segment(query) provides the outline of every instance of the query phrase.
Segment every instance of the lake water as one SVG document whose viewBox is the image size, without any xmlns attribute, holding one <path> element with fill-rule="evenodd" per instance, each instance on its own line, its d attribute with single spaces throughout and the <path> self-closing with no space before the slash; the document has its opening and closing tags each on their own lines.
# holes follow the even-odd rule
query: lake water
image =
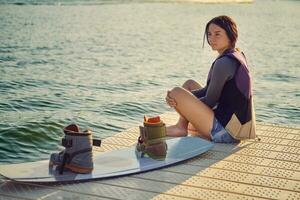
<svg viewBox="0 0 300 200">
<path fill-rule="evenodd" d="M 59 148 L 63 127 L 73 122 L 78 123 L 83 129 L 88 128 L 95 132 L 96 137 L 105 138 L 142 122 L 143 115 L 157 115 L 171 110 L 164 102 L 166 91 L 172 87 L 181 85 L 185 80 L 192 78 L 204 84 L 210 66 L 216 56 L 207 44 L 202 48 L 203 33 L 206 22 L 217 15 L 225 14 L 230 16 L 237 22 L 239 30 L 239 41 L 237 45 L 246 55 L 253 74 L 257 121 L 295 126 L 300 124 L 300 70 L 299 65 L 300 11 L 300 1 L 256 1 L 252 4 L 208 4 L 186 3 L 154 3 L 143 1 L 81 1 L 77 0 L 51 1 L 6 1 L 0 0 L 0 163 L 15 163 L 49 158 L 49 153 Z"/>
</svg>

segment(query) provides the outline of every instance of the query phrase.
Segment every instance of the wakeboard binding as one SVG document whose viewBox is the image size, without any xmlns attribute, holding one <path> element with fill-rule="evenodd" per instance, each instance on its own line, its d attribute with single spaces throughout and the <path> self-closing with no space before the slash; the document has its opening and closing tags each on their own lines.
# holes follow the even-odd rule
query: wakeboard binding
<svg viewBox="0 0 300 200">
<path fill-rule="evenodd" d="M 144 116 L 144 120 L 143 124 L 144 125 L 139 127 L 140 131 L 140 136 L 139 136 L 136 148 L 136 152 L 142 157 L 146 155 L 154 159 L 159 160 L 164 160 L 166 156 L 167 152 L 167 145 L 165 141 L 166 135 L 166 127 L 165 123 L 161 120 L 159 116 L 150 118 Z"/>
<path fill-rule="evenodd" d="M 68 169 L 76 173 L 91 173 L 93 169 L 93 146 L 101 146 L 101 140 L 92 140 L 92 133 L 89 129 L 81 132 L 79 128 L 76 124 L 71 124 L 64 128 L 63 131 L 65 135 L 61 142 L 65 149 L 58 153 L 51 153 L 49 165 L 51 167 L 56 166 L 59 170 L 59 174 L 63 173 L 64 169 Z"/>
</svg>

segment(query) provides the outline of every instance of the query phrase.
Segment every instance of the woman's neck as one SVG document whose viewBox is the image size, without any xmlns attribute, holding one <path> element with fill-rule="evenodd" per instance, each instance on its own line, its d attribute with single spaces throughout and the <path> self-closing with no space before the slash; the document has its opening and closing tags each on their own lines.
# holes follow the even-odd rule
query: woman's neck
<svg viewBox="0 0 300 200">
<path fill-rule="evenodd" d="M 226 52 L 233 51 L 236 49 L 232 48 L 224 48 L 226 49 L 220 50 L 218 51 L 219 55 L 220 56 Z"/>
</svg>

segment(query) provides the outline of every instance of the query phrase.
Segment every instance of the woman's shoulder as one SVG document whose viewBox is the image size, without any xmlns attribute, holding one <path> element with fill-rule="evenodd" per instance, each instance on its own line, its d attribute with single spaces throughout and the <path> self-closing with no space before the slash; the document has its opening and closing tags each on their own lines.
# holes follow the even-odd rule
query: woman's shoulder
<svg viewBox="0 0 300 200">
<path fill-rule="evenodd" d="M 215 61 L 214 66 L 215 67 L 217 68 L 222 67 L 222 68 L 225 67 L 234 68 L 234 69 L 239 66 L 239 61 L 229 56 L 223 56 L 219 58 Z"/>
</svg>

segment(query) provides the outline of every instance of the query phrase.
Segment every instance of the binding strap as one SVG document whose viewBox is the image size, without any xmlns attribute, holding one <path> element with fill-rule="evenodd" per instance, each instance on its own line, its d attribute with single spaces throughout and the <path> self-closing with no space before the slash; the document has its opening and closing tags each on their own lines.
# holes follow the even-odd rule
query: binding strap
<svg viewBox="0 0 300 200">
<path fill-rule="evenodd" d="M 71 154 L 67 153 L 64 153 L 63 158 L 62 164 L 60 166 L 59 174 L 63 174 L 63 171 L 65 167 L 66 162 L 68 164 L 69 164 L 75 156 L 79 154 L 84 153 L 91 151 L 92 151 L 92 148 L 85 148 L 87 149 L 83 149 L 75 152 Z"/>
<path fill-rule="evenodd" d="M 101 142 L 103 142 L 99 139 L 93 139 L 92 143 L 93 141 L 93 146 L 97 146 L 100 147 L 101 146 Z"/>
<path fill-rule="evenodd" d="M 140 130 L 143 138 L 147 139 L 145 140 L 150 140 L 162 138 L 166 136 L 166 127 L 164 123 L 154 124 L 155 125 L 149 124 L 144 123 L 144 128 L 143 126 Z"/>
<path fill-rule="evenodd" d="M 65 165 L 67 161 L 68 159 L 69 161 L 69 157 L 70 157 L 68 153 L 65 153 L 63 156 L 63 160 L 61 166 L 60 164 L 59 173 L 60 175 L 63 174 L 63 171 L 65 167 Z"/>
<path fill-rule="evenodd" d="M 61 140 L 62 146 L 63 146 L 67 148 L 73 147 L 72 146 L 72 140 L 69 140 L 65 138 L 62 138 L 62 142 Z"/>
<path fill-rule="evenodd" d="M 65 138 L 63 138 L 61 142 L 64 147 L 68 148 L 72 147 L 72 140 L 73 139 L 69 140 Z M 101 140 L 99 139 L 94 139 L 92 140 L 92 144 L 93 146 L 97 146 L 100 147 L 101 145 Z"/>
</svg>

